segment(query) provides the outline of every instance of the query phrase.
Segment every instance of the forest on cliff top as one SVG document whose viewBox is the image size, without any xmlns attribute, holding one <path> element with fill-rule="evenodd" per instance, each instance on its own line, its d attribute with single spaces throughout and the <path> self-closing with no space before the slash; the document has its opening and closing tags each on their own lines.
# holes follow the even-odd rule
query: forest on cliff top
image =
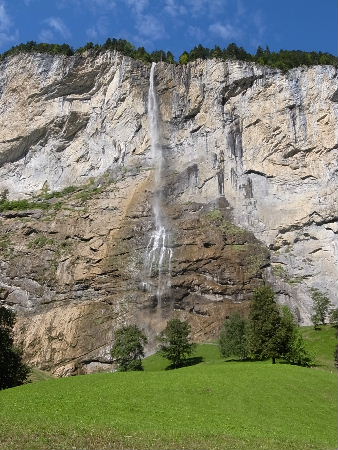
<svg viewBox="0 0 338 450">
<path fill-rule="evenodd" d="M 156 50 L 152 52 L 148 52 L 144 47 L 136 47 L 128 41 L 123 39 L 109 38 L 102 45 L 89 42 L 84 46 L 74 50 L 69 44 L 61 44 L 39 43 L 31 41 L 17 45 L 0 55 L 0 61 L 9 56 L 24 53 L 42 53 L 71 56 L 87 52 L 96 55 L 106 51 L 117 51 L 126 56 L 148 63 L 161 61 L 174 64 L 183 64 L 200 59 L 238 60 L 251 62 L 276 68 L 285 71 L 299 66 L 326 65 L 331 65 L 338 66 L 338 58 L 332 54 L 320 52 L 309 52 L 298 50 L 281 50 L 277 52 L 271 51 L 268 46 L 264 49 L 259 46 L 255 54 L 248 53 L 243 47 L 238 46 L 234 43 L 230 43 L 225 49 L 217 45 L 212 49 L 204 47 L 200 44 L 189 51 L 184 51 L 176 62 L 174 54 L 170 51 Z"/>
</svg>

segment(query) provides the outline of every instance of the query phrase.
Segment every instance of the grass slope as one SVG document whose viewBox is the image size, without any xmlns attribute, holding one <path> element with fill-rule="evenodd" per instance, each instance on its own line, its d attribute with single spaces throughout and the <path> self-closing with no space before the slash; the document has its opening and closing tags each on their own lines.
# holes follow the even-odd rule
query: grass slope
<svg viewBox="0 0 338 450">
<path fill-rule="evenodd" d="M 337 407 L 336 403 L 337 375 L 327 370 L 316 370 L 281 364 L 273 365 L 269 362 L 222 362 L 216 345 L 199 345 L 195 357 L 204 357 L 203 363 L 171 371 L 164 370 L 168 362 L 156 354 L 146 359 L 144 373 L 107 373 L 52 380 L 0 391 L 0 449 L 18 449 L 22 450 L 53 449 L 177 449 L 306 450 L 336 449 Z M 317 343 L 311 345 L 322 347 Z"/>
<path fill-rule="evenodd" d="M 312 327 L 302 327 L 301 329 L 302 333 L 305 343 L 307 349 L 314 355 L 316 364 L 318 368 L 334 371 L 335 370 L 334 357 L 335 348 L 337 344 L 336 329 L 329 325 L 325 325 L 327 326 L 323 326 L 318 330 L 316 330 Z"/>
<path fill-rule="evenodd" d="M 30 375 L 29 380 L 32 384 L 33 383 L 41 381 L 45 381 L 55 378 L 50 373 L 36 368 L 32 368 L 32 371 Z"/>
</svg>

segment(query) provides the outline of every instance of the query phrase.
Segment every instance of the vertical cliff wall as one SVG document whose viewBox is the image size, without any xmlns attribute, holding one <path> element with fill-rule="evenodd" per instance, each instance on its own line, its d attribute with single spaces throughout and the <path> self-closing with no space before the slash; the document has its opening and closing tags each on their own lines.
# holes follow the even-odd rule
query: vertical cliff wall
<svg viewBox="0 0 338 450">
<path fill-rule="evenodd" d="M 32 363 L 64 375 L 78 369 L 91 371 L 110 363 L 109 354 L 113 327 L 135 320 L 145 327 L 150 335 L 158 331 L 174 312 L 191 321 L 196 339 L 216 338 L 222 320 L 235 308 L 246 309 L 253 290 L 265 277 L 274 284 L 280 301 L 291 305 L 302 323 L 308 323 L 311 312 L 310 287 L 328 292 L 332 301 L 337 302 L 338 257 L 337 158 L 338 141 L 337 120 L 337 69 L 327 66 L 294 69 L 287 73 L 243 62 L 199 61 L 183 66 L 156 64 L 155 83 L 159 102 L 163 157 L 164 206 L 172 239 L 172 288 L 159 312 L 156 296 L 142 289 L 142 273 L 146 248 L 154 226 L 151 207 L 154 185 L 147 110 L 150 66 L 110 52 L 97 56 L 79 56 L 19 55 L 3 61 L 0 70 L 0 192 L 9 199 L 27 199 L 30 206 L 0 212 L 0 300 L 19 311 L 17 335 Z"/>
</svg>

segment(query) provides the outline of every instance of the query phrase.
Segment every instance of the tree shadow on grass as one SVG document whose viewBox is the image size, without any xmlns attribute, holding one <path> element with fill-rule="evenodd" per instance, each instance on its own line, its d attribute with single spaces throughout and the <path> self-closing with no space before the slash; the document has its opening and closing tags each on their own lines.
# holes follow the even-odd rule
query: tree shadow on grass
<svg viewBox="0 0 338 450">
<path fill-rule="evenodd" d="M 166 370 L 171 370 L 179 368 L 191 366 L 199 364 L 203 362 L 204 361 L 203 357 L 199 356 L 195 357 L 191 357 L 184 360 L 182 364 L 178 367 L 177 367 L 172 364 L 171 364 L 164 369 Z"/>
<path fill-rule="evenodd" d="M 232 363 L 241 362 L 239 363 L 248 362 L 246 363 L 258 361 L 260 360 L 251 359 L 253 358 L 248 358 L 242 359 L 234 357 L 228 357 L 230 358 L 225 358 L 223 361 L 226 363 Z"/>
</svg>

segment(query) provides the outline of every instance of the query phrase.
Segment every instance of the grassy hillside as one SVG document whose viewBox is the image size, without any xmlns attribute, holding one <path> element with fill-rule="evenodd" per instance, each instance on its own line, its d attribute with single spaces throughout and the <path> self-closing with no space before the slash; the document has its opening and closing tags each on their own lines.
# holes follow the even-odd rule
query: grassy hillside
<svg viewBox="0 0 338 450">
<path fill-rule="evenodd" d="M 335 349 L 337 342 L 336 333 L 336 329 L 331 326 L 327 325 L 316 331 L 313 327 L 302 327 L 301 329 L 302 333 L 307 349 L 315 356 L 316 366 L 318 368 L 329 370 L 335 370 L 334 360 L 334 356 Z"/>
<path fill-rule="evenodd" d="M 43 371 L 36 368 L 33 368 L 29 378 L 29 381 L 33 383 L 36 382 L 42 381 L 46 381 L 54 378 L 49 372 Z"/>
<path fill-rule="evenodd" d="M 336 403 L 337 385 L 337 375 L 327 370 L 310 369 L 282 364 L 273 365 L 269 362 L 225 362 L 220 359 L 216 345 L 199 345 L 194 358 L 204 358 L 204 362 L 176 370 L 164 370 L 168 362 L 156 354 L 145 361 L 145 373 L 108 373 L 49 380 L 42 383 L 35 383 L 0 392 L 0 449 L 45 449 L 224 449 L 315 450 L 334 449 L 337 445 L 337 407 Z M 308 342 L 319 349 L 328 347 L 313 338 Z"/>
</svg>

